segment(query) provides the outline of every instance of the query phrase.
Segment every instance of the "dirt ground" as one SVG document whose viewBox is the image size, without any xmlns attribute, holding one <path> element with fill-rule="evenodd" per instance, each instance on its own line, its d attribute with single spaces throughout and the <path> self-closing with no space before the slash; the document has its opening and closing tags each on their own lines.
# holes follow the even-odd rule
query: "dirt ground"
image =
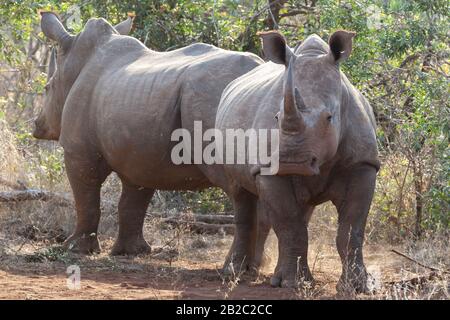
<svg viewBox="0 0 450 320">
<path fill-rule="evenodd" d="M 275 258 L 265 268 L 259 275 L 239 275 L 226 279 L 222 277 L 219 271 L 224 257 L 231 242 L 231 237 L 223 235 L 218 241 L 217 236 L 183 235 L 179 242 L 182 246 L 177 248 L 164 246 L 149 255 L 134 257 L 112 257 L 107 254 L 114 239 L 102 239 L 103 252 L 97 255 L 85 256 L 68 253 L 42 242 L 12 241 L 4 234 L 0 236 L 0 244 L 3 244 L 3 251 L 0 257 L 0 299 L 193 299 L 330 299 L 353 298 L 359 299 L 448 298 L 448 280 L 439 278 L 420 295 L 416 294 L 418 287 L 410 288 L 408 292 L 385 283 L 415 278 L 428 272 L 390 251 L 391 247 L 376 245 L 368 245 L 365 249 L 366 264 L 375 280 L 374 285 L 377 291 L 374 295 L 343 296 L 337 295 L 335 287 L 341 271 L 341 265 L 334 247 L 329 243 L 312 243 L 310 251 L 310 265 L 317 284 L 312 288 L 304 288 L 297 290 L 270 287 L 269 281 Z M 80 289 L 68 289 L 67 280 L 69 276 L 66 272 L 69 265 L 76 265 L 80 267 Z M 273 237 L 267 251 L 272 252 L 275 245 Z"/>
</svg>

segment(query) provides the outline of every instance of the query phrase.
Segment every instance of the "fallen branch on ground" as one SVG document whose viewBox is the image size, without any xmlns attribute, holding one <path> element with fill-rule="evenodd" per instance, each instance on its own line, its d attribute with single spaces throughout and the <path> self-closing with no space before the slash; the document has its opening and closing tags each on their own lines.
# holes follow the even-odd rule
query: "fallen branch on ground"
<svg viewBox="0 0 450 320">
<path fill-rule="evenodd" d="M 0 192 L 0 202 L 18 202 L 38 200 L 39 201 L 54 201 L 55 204 L 65 207 L 73 206 L 74 204 L 73 200 L 67 195 L 43 190 L 29 189 L 21 182 L 14 183 L 6 180 L 0 177 L 0 184 L 15 190 L 11 191 Z M 232 215 L 222 214 L 192 214 L 193 221 L 186 220 L 182 220 L 178 217 L 169 217 L 156 213 L 151 213 L 151 216 L 161 217 L 167 223 L 190 224 L 193 230 L 199 233 L 210 233 L 212 234 L 220 232 L 222 228 L 226 234 L 234 234 L 234 218 Z M 103 205 L 106 201 L 101 201 Z"/>
<path fill-rule="evenodd" d="M 229 215 L 224 215 L 204 214 L 194 214 L 194 221 L 199 222 L 209 223 L 216 224 L 234 224 L 234 217 Z"/>
<path fill-rule="evenodd" d="M 234 219 L 233 215 L 217 214 L 191 214 L 186 216 L 182 215 L 170 215 L 168 216 L 163 214 L 157 213 L 150 213 L 150 217 L 166 218 L 183 219 L 190 221 L 191 216 L 193 222 L 201 222 L 215 224 L 234 224 Z"/>
<path fill-rule="evenodd" d="M 433 271 L 426 275 L 420 276 L 413 278 L 405 280 L 393 281 L 384 282 L 384 284 L 390 286 L 394 286 L 398 288 L 412 288 L 423 285 L 430 281 L 439 280 L 440 280 L 444 279 L 443 275 Z"/>
<path fill-rule="evenodd" d="M 450 272 L 448 271 L 442 270 L 432 267 L 425 265 L 410 257 L 405 254 L 398 251 L 394 249 L 391 249 L 391 251 L 413 262 L 422 267 L 426 268 L 435 272 L 450 274 Z"/>
<path fill-rule="evenodd" d="M 0 185 L 1 185 L 5 186 L 14 190 L 27 190 L 27 188 L 24 183 L 20 181 L 14 182 L 9 181 L 4 179 L 0 177 Z"/>
<path fill-rule="evenodd" d="M 19 202 L 32 200 L 49 201 L 55 201 L 58 205 L 66 207 L 73 205 L 73 201 L 67 198 L 63 195 L 47 191 L 27 189 L 28 190 L 20 190 L 4 192 L 0 192 L 0 202 Z"/>
<path fill-rule="evenodd" d="M 162 218 L 161 222 L 175 226 L 185 226 L 189 227 L 192 231 L 196 233 L 209 234 L 216 234 L 222 232 L 226 234 L 234 234 L 234 224 L 214 224 L 202 222 L 198 222 L 185 220 L 181 220 L 176 218 Z"/>
</svg>

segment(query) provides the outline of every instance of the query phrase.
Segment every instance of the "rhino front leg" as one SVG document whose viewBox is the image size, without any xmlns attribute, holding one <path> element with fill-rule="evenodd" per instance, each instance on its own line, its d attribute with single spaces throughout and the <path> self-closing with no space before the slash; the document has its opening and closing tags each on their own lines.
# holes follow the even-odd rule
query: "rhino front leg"
<svg viewBox="0 0 450 320">
<path fill-rule="evenodd" d="M 257 231 L 256 202 L 256 197 L 244 189 L 240 189 L 232 194 L 232 199 L 234 210 L 235 232 L 232 246 L 228 254 L 224 264 L 224 272 L 227 274 L 240 273 L 252 269 L 255 249 Z"/>
<path fill-rule="evenodd" d="M 64 246 L 69 250 L 80 253 L 87 254 L 100 252 L 100 245 L 98 241 L 97 233 L 100 216 L 100 190 L 102 184 L 111 171 L 106 164 L 101 158 L 91 159 L 80 158 L 79 154 L 70 154 L 66 152 L 64 156 L 67 174 L 73 192 L 77 215 L 76 228 L 73 234 L 65 241 Z"/>
<path fill-rule="evenodd" d="M 151 252 L 151 248 L 144 238 L 143 233 L 143 225 L 146 211 L 155 189 L 142 188 L 127 184 L 122 179 L 122 192 L 119 204 L 119 234 L 111 252 L 112 255 L 133 255 Z"/>
<path fill-rule="evenodd" d="M 279 253 L 277 265 L 271 281 L 271 286 L 294 287 L 298 286 L 303 281 L 313 281 L 311 273 L 309 269 L 307 257 L 308 253 L 308 238 L 307 223 L 304 214 L 310 211 L 310 208 L 297 202 L 290 180 L 286 177 L 270 176 L 258 177 L 259 196 L 262 203 L 260 203 L 266 207 L 262 210 L 269 212 L 270 222 L 278 239 L 278 247 Z"/>
<path fill-rule="evenodd" d="M 279 286 L 293 288 L 299 286 L 303 281 L 310 282 L 314 281 L 308 265 L 308 236 L 307 225 L 300 219 L 290 219 L 285 216 L 281 218 L 279 217 L 274 217 L 273 227 L 278 239 L 278 244 L 279 256 L 277 265 L 273 276 L 271 279 L 271 285 L 275 287 Z M 278 222 L 275 220 L 285 220 Z"/>
<path fill-rule="evenodd" d="M 333 201 L 337 208 L 339 216 L 338 220 L 339 226 L 336 240 L 337 248 L 342 262 L 343 268 L 342 274 L 337 287 L 338 291 L 342 291 L 353 290 L 357 293 L 365 293 L 369 291 L 367 285 L 368 276 L 363 259 L 363 245 L 365 228 L 366 222 L 374 191 L 376 178 L 376 172 L 375 168 L 369 165 L 364 165 L 354 169 L 343 179 L 343 183 L 339 184 L 342 191 L 339 197 Z"/>
</svg>

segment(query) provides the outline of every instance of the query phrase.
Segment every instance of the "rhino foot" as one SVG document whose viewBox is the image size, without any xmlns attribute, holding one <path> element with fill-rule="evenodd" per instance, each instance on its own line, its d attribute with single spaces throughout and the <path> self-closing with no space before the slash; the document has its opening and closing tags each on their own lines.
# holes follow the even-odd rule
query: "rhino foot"
<svg viewBox="0 0 450 320">
<path fill-rule="evenodd" d="M 232 279 L 236 279 L 240 278 L 244 274 L 251 277 L 256 276 L 258 272 L 258 268 L 254 265 L 253 261 L 248 261 L 248 259 L 237 259 L 227 260 L 224 265 L 222 271 L 222 275 L 228 278 Z"/>
<path fill-rule="evenodd" d="M 101 249 L 96 233 L 88 234 L 77 234 L 75 233 L 66 240 L 63 245 L 67 250 L 77 253 L 85 254 L 100 253 Z"/>
<path fill-rule="evenodd" d="M 315 281 L 311 274 L 309 270 L 305 270 L 303 275 L 299 275 L 296 271 L 292 272 L 284 271 L 286 272 L 280 271 L 277 272 L 271 277 L 270 284 L 272 287 L 293 288 L 297 288 L 305 286 L 308 287 L 314 286 Z"/>
<path fill-rule="evenodd" d="M 237 263 L 231 262 L 226 264 L 225 264 L 222 270 L 222 274 L 228 277 L 241 275 L 245 273 L 247 273 L 252 270 L 252 268 L 250 264 L 246 263 Z"/>
<path fill-rule="evenodd" d="M 373 294 L 374 290 L 368 287 L 371 280 L 373 282 L 373 277 L 366 271 L 365 267 L 355 267 L 352 271 L 348 271 L 342 274 L 336 287 L 337 292 L 342 295 L 365 294 Z"/>
<path fill-rule="evenodd" d="M 134 239 L 122 239 L 118 238 L 115 243 L 111 251 L 111 255 L 115 256 L 120 255 L 127 255 L 132 256 L 142 254 L 147 254 L 151 253 L 151 247 L 146 241 L 143 237 L 141 237 Z"/>
</svg>

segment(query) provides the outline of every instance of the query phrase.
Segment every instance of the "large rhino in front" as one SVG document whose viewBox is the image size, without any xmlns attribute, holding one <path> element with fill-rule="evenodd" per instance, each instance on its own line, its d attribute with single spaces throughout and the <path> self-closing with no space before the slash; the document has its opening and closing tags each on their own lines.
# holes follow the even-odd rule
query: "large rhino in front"
<svg viewBox="0 0 450 320">
<path fill-rule="evenodd" d="M 299 279 L 313 280 L 307 263 L 308 245 L 307 225 L 315 206 L 331 199 L 338 211 L 338 232 L 336 240 L 337 248 L 343 264 L 343 270 L 339 286 L 347 285 L 359 291 L 367 290 L 367 274 L 363 261 L 362 251 L 365 225 L 374 190 L 376 175 L 380 165 L 377 153 L 375 121 L 372 109 L 368 102 L 339 69 L 339 63 L 348 58 L 352 50 L 352 40 L 355 34 L 347 31 L 337 31 L 329 38 L 329 45 L 316 35 L 309 36 L 294 52 L 286 44 L 285 38 L 278 32 L 261 33 L 265 56 L 272 61 L 258 67 L 230 83 L 223 92 L 216 119 L 216 128 L 221 130 L 241 128 L 246 129 L 279 129 L 279 142 L 271 147 L 272 152 L 278 152 L 279 167 L 276 175 L 261 175 L 261 167 L 250 164 L 224 165 L 229 191 L 235 205 L 236 232 L 232 248 L 228 256 L 227 263 L 239 267 L 248 266 L 254 258 L 256 247 L 261 244 L 270 226 L 262 224 L 257 228 L 256 208 L 267 215 L 279 241 L 279 258 L 271 283 L 275 286 L 296 286 Z"/>
<path fill-rule="evenodd" d="M 73 191 L 77 214 L 76 230 L 65 244 L 73 250 L 85 253 L 100 251 L 97 233 L 100 216 L 100 188 L 107 176 L 114 170 L 122 181 L 122 192 L 119 204 L 119 233 L 111 254 L 133 254 L 149 251 L 150 247 L 144 239 L 142 230 L 145 213 L 155 189 L 184 190 L 200 189 L 215 184 L 203 173 L 212 169 L 193 165 L 174 165 L 171 159 L 171 150 L 176 143 L 171 141 L 171 135 L 174 130 L 183 127 L 192 130 L 194 120 L 201 120 L 205 129 L 214 127 L 216 110 L 223 90 L 229 82 L 264 62 L 255 55 L 223 50 L 210 45 L 196 44 L 169 52 L 156 52 L 148 49 L 137 39 L 122 34 L 129 32 L 131 27 L 131 18 L 113 28 L 105 19 L 90 19 L 81 33 L 75 36 L 67 32 L 56 15 L 50 12 L 41 12 L 41 27 L 44 34 L 58 44 L 56 56 L 53 52 L 49 68 L 45 105 L 37 119 L 34 134 L 35 138 L 58 140 L 63 148 L 67 174 Z"/>
</svg>

